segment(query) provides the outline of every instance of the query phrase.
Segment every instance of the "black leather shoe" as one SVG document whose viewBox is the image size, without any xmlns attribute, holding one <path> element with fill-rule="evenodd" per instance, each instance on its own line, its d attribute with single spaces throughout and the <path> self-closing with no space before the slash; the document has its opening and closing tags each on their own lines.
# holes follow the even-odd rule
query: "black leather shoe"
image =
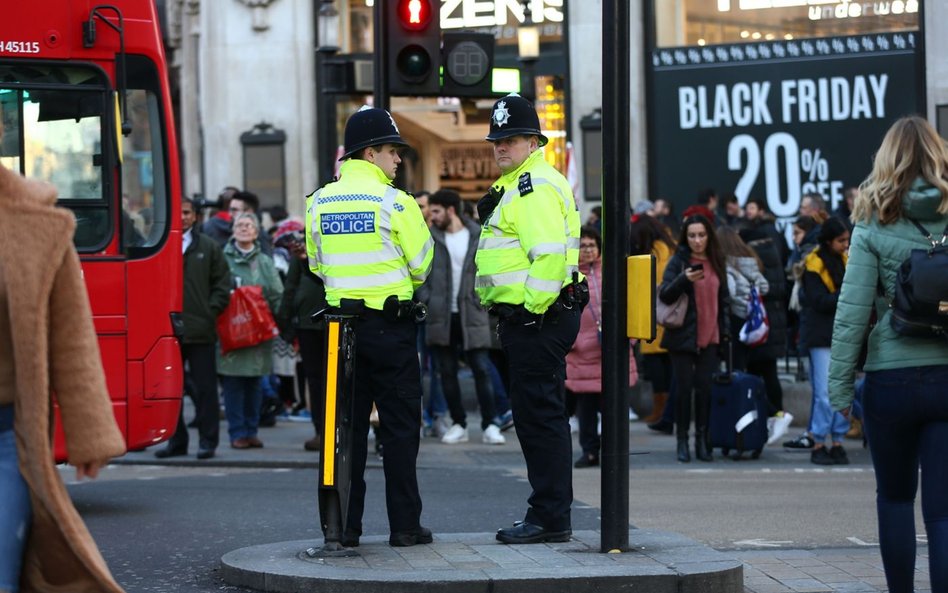
<svg viewBox="0 0 948 593">
<path fill-rule="evenodd" d="M 677 459 L 679 462 L 686 463 L 690 462 L 691 458 L 687 440 L 679 440 L 677 444 Z"/>
<path fill-rule="evenodd" d="M 200 448 L 196 456 L 198 460 L 203 460 L 210 459 L 215 457 L 215 448 Z"/>
<path fill-rule="evenodd" d="M 187 456 L 187 449 L 175 449 L 170 447 L 166 447 L 155 452 L 154 456 L 159 459 L 162 459 L 179 456 Z"/>
<path fill-rule="evenodd" d="M 585 468 L 598 466 L 600 465 L 600 461 L 598 456 L 589 454 L 583 454 L 574 464 L 574 468 Z"/>
<path fill-rule="evenodd" d="M 712 449 L 708 446 L 708 441 L 705 434 L 700 433 L 695 436 L 695 455 L 697 459 L 703 462 L 709 462 L 713 461 Z"/>
<path fill-rule="evenodd" d="M 656 422 L 648 424 L 647 427 L 652 430 L 668 435 L 672 435 L 674 430 L 674 425 L 672 422 L 661 419 Z"/>
<path fill-rule="evenodd" d="M 345 547 L 353 548 L 354 547 L 358 547 L 360 544 L 360 533 L 354 531 L 346 528 L 343 535 L 340 543 Z"/>
<path fill-rule="evenodd" d="M 433 542 L 432 532 L 428 529 L 423 527 L 418 527 L 417 529 L 408 531 L 396 532 L 391 534 L 389 542 L 392 547 L 407 547 L 419 544 L 428 544 Z"/>
<path fill-rule="evenodd" d="M 540 526 L 526 522 L 521 522 L 512 527 L 499 529 L 496 535 L 496 539 L 501 542 L 507 544 L 528 544 L 550 542 L 569 542 L 571 535 L 571 530 L 557 531 L 550 531 Z"/>
</svg>

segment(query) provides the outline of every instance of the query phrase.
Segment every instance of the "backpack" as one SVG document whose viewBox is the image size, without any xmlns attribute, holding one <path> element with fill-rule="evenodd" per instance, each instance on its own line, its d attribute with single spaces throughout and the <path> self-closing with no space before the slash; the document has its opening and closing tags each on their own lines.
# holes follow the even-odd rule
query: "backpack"
<svg viewBox="0 0 948 593">
<path fill-rule="evenodd" d="M 945 228 L 940 241 L 935 241 L 925 227 L 914 219 L 908 218 L 930 242 L 931 247 L 926 249 L 913 249 L 909 257 L 900 265 L 896 279 L 894 299 L 891 303 L 891 326 L 897 334 L 910 337 L 931 338 L 940 337 L 948 340 L 948 224 Z"/>
</svg>

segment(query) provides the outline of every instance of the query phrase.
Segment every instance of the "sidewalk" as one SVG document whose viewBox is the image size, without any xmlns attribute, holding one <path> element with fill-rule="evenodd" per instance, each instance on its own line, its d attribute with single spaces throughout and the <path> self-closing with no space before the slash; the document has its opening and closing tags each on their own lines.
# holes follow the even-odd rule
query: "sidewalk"
<svg viewBox="0 0 948 593">
<path fill-rule="evenodd" d="M 700 545 L 702 550 L 720 555 L 723 560 L 736 560 L 743 564 L 743 587 L 723 590 L 747 593 L 818 592 L 873 593 L 887 591 L 878 547 L 856 547 L 845 549 L 790 550 L 726 550 L 719 553 Z M 221 445 L 214 459 L 199 462 L 196 458 L 197 433 L 192 429 L 189 456 L 158 460 L 152 453 L 163 445 L 139 452 L 129 453 L 114 462 L 118 464 L 141 464 L 220 467 L 257 467 L 318 468 L 319 453 L 304 451 L 302 443 L 314 434 L 311 422 L 278 421 L 275 427 L 261 429 L 259 435 L 265 444 L 263 449 L 234 450 L 228 446 L 225 421 L 221 421 Z M 471 432 L 471 443 L 445 446 L 433 438 L 423 438 L 418 461 L 419 467 L 438 467 L 463 465 L 520 467 L 523 463 L 515 431 L 506 431 L 507 445 L 497 447 L 480 444 L 479 420 L 472 414 L 467 417 Z M 429 552 L 416 559 L 425 570 L 445 562 L 473 562 L 493 562 L 501 569 L 510 559 L 479 556 L 505 550 L 515 551 L 513 558 L 519 558 L 523 553 L 532 554 L 564 544 L 537 546 L 499 546 L 493 542 L 492 534 L 436 534 L 438 547 L 420 546 Z M 630 450 L 651 454 L 634 456 L 635 464 L 663 464 L 674 455 L 675 439 L 649 431 L 640 421 L 630 424 Z M 368 538 L 359 551 L 372 553 L 358 561 L 389 567 L 414 561 L 397 554 L 380 537 L 377 547 Z M 776 464 L 799 465 L 802 454 L 783 450 L 780 446 L 766 448 L 764 458 Z M 923 547 L 919 549 L 916 588 L 919 593 L 928 591 L 928 551 Z M 575 546 L 588 548 L 588 552 L 598 552 L 598 535 L 594 532 L 576 532 Z M 565 557 L 570 565 L 581 552 L 571 548 L 565 552 L 544 552 L 555 565 Z M 853 464 L 869 466 L 868 452 L 855 446 L 848 449 Z M 285 542 L 288 550 L 292 548 L 294 557 L 306 546 Z M 382 462 L 370 451 L 368 466 L 380 467 Z M 192 412 L 186 408 L 185 417 L 190 419 Z M 647 588 L 642 591 L 662 590 L 663 585 L 657 589 Z M 452 593 L 458 593 L 463 589 L 452 588 Z M 385 591 L 398 591 L 386 585 Z M 595 553 L 592 558 L 607 556 Z M 476 538 L 466 542 L 465 537 Z"/>
</svg>

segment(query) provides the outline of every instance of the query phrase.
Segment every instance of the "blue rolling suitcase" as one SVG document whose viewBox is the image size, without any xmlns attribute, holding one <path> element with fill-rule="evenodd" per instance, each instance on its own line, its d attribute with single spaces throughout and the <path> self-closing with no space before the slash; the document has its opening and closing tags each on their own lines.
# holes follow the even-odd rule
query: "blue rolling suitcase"
<svg viewBox="0 0 948 593">
<path fill-rule="evenodd" d="M 767 416 L 768 405 L 764 382 L 760 377 L 733 370 L 730 359 L 727 365 L 727 372 L 714 374 L 712 382 L 710 424 L 711 448 L 721 448 L 723 456 L 727 456 L 733 451 L 733 460 L 739 460 L 745 451 L 750 452 L 752 459 L 758 459 L 768 439 Z"/>
</svg>

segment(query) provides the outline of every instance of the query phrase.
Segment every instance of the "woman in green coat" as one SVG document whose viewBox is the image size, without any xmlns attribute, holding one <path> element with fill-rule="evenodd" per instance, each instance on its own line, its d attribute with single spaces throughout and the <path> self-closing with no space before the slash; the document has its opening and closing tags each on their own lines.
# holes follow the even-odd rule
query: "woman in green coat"
<svg viewBox="0 0 948 593">
<path fill-rule="evenodd" d="M 221 380 L 231 446 L 236 449 L 264 447 L 257 435 L 262 397 L 261 379 L 272 372 L 272 339 L 257 345 L 230 351 L 219 356 L 218 369 Z M 233 236 L 223 250 L 232 276 L 240 286 L 259 285 L 272 312 L 277 312 L 283 289 L 282 283 L 271 258 L 261 252 L 256 240 L 259 234 L 259 222 L 253 213 L 246 213 L 236 216 L 233 225 Z"/>
<path fill-rule="evenodd" d="M 944 455 L 948 448 L 948 341 L 943 337 L 921 338 L 898 335 L 891 325 L 891 309 L 878 307 L 879 320 L 869 335 L 863 403 L 865 435 L 868 439 L 876 477 L 880 549 L 890 593 L 913 592 L 916 551 L 914 504 L 921 467 L 922 489 L 922 512 L 927 530 L 931 591 L 948 592 L 948 475 Z M 889 130 L 875 156 L 872 173 L 861 186 L 852 217 L 856 225 L 852 235 L 849 260 L 837 306 L 832 339 L 829 387 L 832 408 L 847 413 L 854 398 L 854 372 L 879 288 L 889 300 L 894 294 L 898 269 L 914 249 L 926 249 L 932 246 L 912 221 L 920 223 L 937 242 L 948 229 L 948 148 L 929 123 L 918 116 L 899 119 Z"/>
</svg>

